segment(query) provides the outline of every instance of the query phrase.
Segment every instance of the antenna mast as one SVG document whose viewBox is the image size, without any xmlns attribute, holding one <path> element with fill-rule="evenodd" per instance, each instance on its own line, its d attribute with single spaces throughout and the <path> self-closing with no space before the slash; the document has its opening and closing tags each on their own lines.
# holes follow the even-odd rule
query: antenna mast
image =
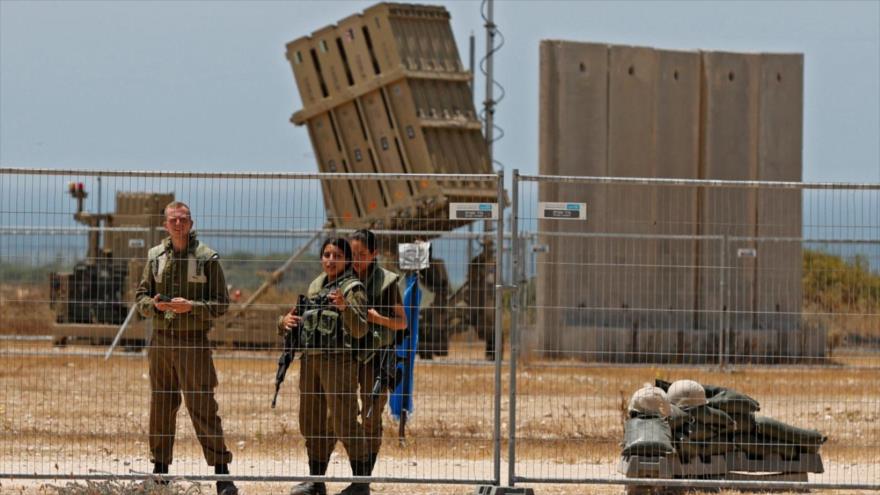
<svg viewBox="0 0 880 495">
<path fill-rule="evenodd" d="M 494 23 L 494 4 L 493 0 L 486 0 L 487 6 L 487 12 L 485 17 L 486 41 L 486 55 L 485 62 L 486 85 L 484 105 L 485 125 L 485 140 L 487 145 L 488 161 L 494 169 L 493 147 L 494 135 L 494 107 L 496 103 L 493 96 L 494 92 L 493 63 L 493 54 L 496 49 L 494 45 L 496 32 L 496 26 Z"/>
</svg>

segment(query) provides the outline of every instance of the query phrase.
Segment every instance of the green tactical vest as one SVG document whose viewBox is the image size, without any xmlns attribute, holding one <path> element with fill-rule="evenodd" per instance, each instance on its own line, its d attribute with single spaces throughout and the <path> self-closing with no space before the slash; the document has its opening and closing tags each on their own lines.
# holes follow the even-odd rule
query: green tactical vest
<svg viewBox="0 0 880 495">
<path fill-rule="evenodd" d="M 368 307 L 375 308 L 379 305 L 385 292 L 398 283 L 400 276 L 394 272 L 381 268 L 376 262 L 371 269 L 365 284 L 367 292 Z M 395 332 L 387 327 L 373 323 L 369 323 L 369 334 L 367 334 L 372 336 L 373 342 L 368 348 L 376 349 L 394 345 L 395 339 Z M 377 310 L 385 316 L 393 315 L 393 308 L 382 307 Z"/>
<path fill-rule="evenodd" d="M 188 253 L 187 262 L 187 283 L 202 284 L 207 282 L 204 272 L 204 266 L 207 261 L 219 258 L 219 254 L 215 251 L 203 243 L 199 242 L 195 250 Z M 162 293 L 166 282 L 165 278 L 163 277 L 165 269 L 173 255 L 172 248 L 164 243 L 155 246 L 148 251 L 148 258 L 157 288 L 157 292 Z"/>
<path fill-rule="evenodd" d="M 198 241 L 194 234 L 190 235 L 189 246 L 196 246 L 188 250 L 186 258 L 174 258 L 170 237 L 148 251 L 148 265 L 155 283 L 155 292 L 173 297 L 183 297 L 190 300 L 203 300 L 212 288 L 208 287 L 208 280 L 205 271 L 205 264 L 209 261 L 219 259 L 219 254 L 205 244 Z M 160 314 L 154 319 L 158 330 L 208 330 L 210 326 L 210 320 L 199 318 L 190 313 L 189 314 L 175 315 L 167 318 Z M 175 277 L 173 272 L 177 271 L 172 268 L 173 264 L 186 262 L 185 277 Z"/>
<path fill-rule="evenodd" d="M 300 347 L 307 349 L 330 351 L 340 350 L 351 347 L 351 339 L 343 325 L 341 312 L 330 301 L 325 301 L 325 303 L 305 311 L 302 316 L 303 322 L 300 332 Z M 352 274 L 344 274 L 326 286 L 326 274 L 322 274 L 311 283 L 308 290 L 308 296 L 311 301 L 324 300 L 333 289 L 340 289 L 345 297 L 355 288 L 364 285 Z"/>
</svg>

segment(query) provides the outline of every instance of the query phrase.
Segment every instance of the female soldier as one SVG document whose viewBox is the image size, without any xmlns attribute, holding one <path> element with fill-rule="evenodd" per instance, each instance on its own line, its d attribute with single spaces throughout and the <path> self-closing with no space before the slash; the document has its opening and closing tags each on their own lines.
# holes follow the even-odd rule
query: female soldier
<svg viewBox="0 0 880 495">
<path fill-rule="evenodd" d="M 308 294 L 311 305 L 300 315 L 290 313 L 279 318 L 279 326 L 283 331 L 300 331 L 300 346 L 303 350 L 299 379 L 300 404 L 299 415 L 300 429 L 306 441 L 310 475 L 324 475 L 337 439 L 341 440 L 348 454 L 354 476 L 370 476 L 369 452 L 364 441 L 364 429 L 358 421 L 357 382 L 358 364 L 350 348 L 352 339 L 359 339 L 367 333 L 366 295 L 364 287 L 351 270 L 352 252 L 348 242 L 341 238 L 329 238 L 321 246 L 321 264 L 324 271 L 309 285 Z M 305 482 L 294 487 L 290 493 L 294 495 L 327 494 L 324 482 Z"/>
<path fill-rule="evenodd" d="M 386 391 L 381 389 L 376 397 L 372 393 L 376 384 L 377 374 L 388 371 L 380 369 L 383 365 L 394 367 L 393 363 L 381 363 L 389 349 L 395 345 L 395 333 L 406 329 L 408 325 L 398 284 L 399 276 L 395 273 L 380 267 L 376 261 L 378 253 L 376 236 L 370 231 L 363 229 L 357 231 L 349 237 L 353 255 L 352 268 L 366 288 L 369 330 L 367 337 L 359 341 L 358 358 L 360 362 L 358 378 L 362 408 L 362 417 L 370 463 L 370 473 L 375 465 L 382 440 L 382 413 L 387 400 Z M 364 490 L 369 484 L 361 483 L 360 492 L 353 491 L 348 493 L 370 493 Z"/>
</svg>

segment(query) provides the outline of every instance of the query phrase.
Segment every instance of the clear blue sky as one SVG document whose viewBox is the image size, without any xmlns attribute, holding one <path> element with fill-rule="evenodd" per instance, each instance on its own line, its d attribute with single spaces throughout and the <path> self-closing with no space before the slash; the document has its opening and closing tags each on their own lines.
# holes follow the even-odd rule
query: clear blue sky
<svg viewBox="0 0 880 495">
<path fill-rule="evenodd" d="M 244 2 L 228 1 L 152 2 L 20 1 L 0 0 L 0 165 L 19 167 L 216 170 L 309 171 L 317 170 L 305 130 L 288 124 L 289 116 L 301 106 L 290 69 L 284 55 L 284 43 L 364 9 L 373 2 Z M 509 169 L 518 168 L 525 173 L 537 172 L 538 48 L 541 38 L 653 46 L 661 48 L 805 53 L 804 179 L 808 181 L 880 181 L 880 1 L 847 2 L 705 2 L 495 1 L 496 21 L 507 40 L 496 59 L 496 77 L 508 92 L 496 115 L 507 136 L 496 144 L 496 156 Z M 475 31 L 479 55 L 485 45 L 479 1 L 435 1 L 449 9 L 463 62 L 467 63 L 467 35 Z M 485 82 L 477 79 L 479 102 Z"/>
</svg>

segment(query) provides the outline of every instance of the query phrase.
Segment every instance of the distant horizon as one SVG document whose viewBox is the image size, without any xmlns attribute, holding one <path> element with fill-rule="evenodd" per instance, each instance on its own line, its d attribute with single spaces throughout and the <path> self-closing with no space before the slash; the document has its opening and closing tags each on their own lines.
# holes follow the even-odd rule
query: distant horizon
<svg viewBox="0 0 880 495">
<path fill-rule="evenodd" d="M 115 212 L 115 192 L 126 191 L 176 192 L 176 199 L 189 203 L 194 210 L 195 230 L 205 234 L 211 231 L 255 231 L 245 236 L 206 235 L 205 239 L 224 257 L 237 250 L 263 255 L 274 253 L 292 253 L 305 242 L 306 237 L 276 236 L 261 236 L 260 232 L 289 232 L 295 230 L 320 230 L 327 220 L 318 181 L 275 181 L 259 180 L 239 181 L 119 177 L 103 181 L 101 202 L 103 213 Z M 83 208 L 90 213 L 98 213 L 97 181 L 93 178 L 38 176 L 20 176 L 28 179 L 4 181 L 0 191 L 0 229 L 22 227 L 75 229 L 69 234 L 12 234 L 0 236 L 0 261 L 18 260 L 32 264 L 53 261 L 60 251 L 69 260 L 85 258 L 86 250 L 85 227 L 73 219 L 77 202 L 66 193 L 66 182 L 81 180 L 89 193 Z M 821 247 L 824 252 L 850 257 L 860 254 L 865 255 L 873 270 L 880 270 L 880 243 L 864 243 L 880 238 L 880 226 L 876 222 L 880 213 L 880 191 L 813 190 L 802 194 L 802 238 L 807 239 L 848 240 L 854 243 L 803 242 L 803 246 Z M 447 260 L 451 278 L 459 283 L 464 278 L 467 262 L 463 242 L 441 237 L 435 254 Z M 519 235 L 537 232 L 537 188 L 523 188 L 520 195 Z M 530 270 L 534 270 L 533 256 L 526 257 Z M 229 198 L 233 198 L 238 205 L 230 205 Z M 505 220 L 505 230 L 509 232 L 509 223 Z M 527 245 L 526 254 L 531 253 L 531 247 Z"/>
</svg>

